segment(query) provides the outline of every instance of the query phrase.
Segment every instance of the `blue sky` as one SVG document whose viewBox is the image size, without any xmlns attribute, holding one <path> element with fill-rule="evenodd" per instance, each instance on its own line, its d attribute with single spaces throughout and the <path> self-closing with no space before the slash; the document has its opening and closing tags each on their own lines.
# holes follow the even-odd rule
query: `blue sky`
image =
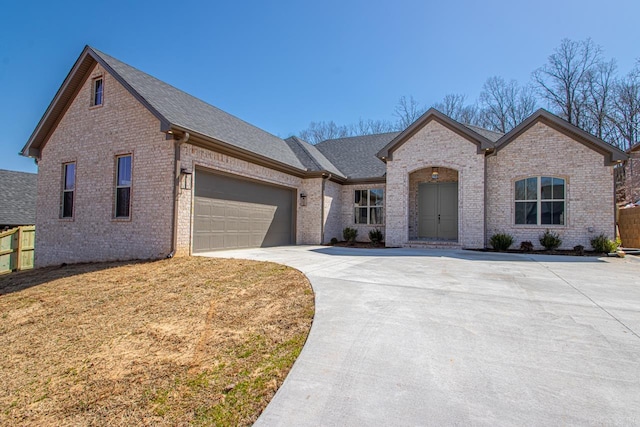
<svg viewBox="0 0 640 427">
<path fill-rule="evenodd" d="M 528 83 L 531 72 L 543 64 L 564 37 L 579 41 L 590 37 L 604 49 L 605 58 L 616 58 L 620 73 L 629 71 L 640 54 L 637 26 L 640 4 L 637 0 L 519 1 L 494 0 L 476 1 L 350 0 L 313 2 L 305 1 L 105 1 L 39 1 L 4 2 L 0 9 L 4 18 L 0 31 L 0 169 L 37 171 L 33 160 L 17 156 L 86 43 L 276 135 L 286 137 L 307 127 L 311 121 L 332 120 L 341 125 L 356 122 L 359 118 L 391 120 L 394 107 L 401 95 L 412 96 L 426 106 L 441 100 L 446 93 L 465 93 L 471 102 L 476 99 L 486 78 L 496 75 Z"/>
</svg>

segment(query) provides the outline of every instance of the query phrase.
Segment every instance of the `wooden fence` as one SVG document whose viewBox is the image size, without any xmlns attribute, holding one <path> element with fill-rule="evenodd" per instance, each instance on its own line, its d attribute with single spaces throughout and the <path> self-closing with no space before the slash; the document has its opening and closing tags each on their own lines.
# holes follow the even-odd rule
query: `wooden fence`
<svg viewBox="0 0 640 427">
<path fill-rule="evenodd" d="M 618 227 L 623 247 L 630 248 L 640 248 L 640 207 L 635 207 L 631 208 L 621 209 L 618 212 Z"/>
<path fill-rule="evenodd" d="M 30 269 L 34 267 L 35 226 L 21 226 L 0 233 L 0 274 L 8 273 L 18 270 Z"/>
</svg>

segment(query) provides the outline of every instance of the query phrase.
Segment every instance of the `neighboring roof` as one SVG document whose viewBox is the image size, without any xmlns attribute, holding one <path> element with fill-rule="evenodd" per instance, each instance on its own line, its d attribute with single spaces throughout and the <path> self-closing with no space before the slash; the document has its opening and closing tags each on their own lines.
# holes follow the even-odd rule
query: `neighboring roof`
<svg viewBox="0 0 640 427">
<path fill-rule="evenodd" d="M 346 175 L 339 170 L 319 151 L 317 147 L 295 136 L 293 136 L 286 139 L 285 140 L 289 146 L 306 168 L 309 171 L 326 171 L 338 177 L 346 178 Z"/>
<path fill-rule="evenodd" d="M 5 170 L 0 170 L 0 225 L 31 225 L 35 224 L 36 203 L 37 189 L 37 174 Z"/>
<path fill-rule="evenodd" d="M 605 165 L 611 165 L 626 160 L 629 156 L 618 148 L 611 145 L 555 115 L 543 109 L 539 109 L 517 126 L 498 140 L 495 145 L 497 153 L 499 151 L 536 123 L 541 122 L 566 135 L 603 155 Z"/>
<path fill-rule="evenodd" d="M 295 168 L 305 170 L 303 164 L 296 156 L 285 141 L 190 95 L 145 73 L 87 45 L 61 87 L 23 150 L 23 155 L 37 156 L 56 123 L 59 116 L 64 113 L 67 104 L 73 97 L 78 89 L 83 83 L 97 61 L 111 74 L 160 120 L 162 132 L 173 128 L 203 136 L 217 142 L 221 142 Z"/>
<path fill-rule="evenodd" d="M 625 152 L 628 154 L 632 153 L 633 152 L 640 152 L 640 142 L 638 142 L 634 144 Z"/>
<path fill-rule="evenodd" d="M 399 132 L 392 132 L 390 133 L 378 134 L 327 140 L 319 143 L 315 146 L 322 154 L 350 179 L 383 178 L 386 172 L 386 165 L 375 156 L 378 152 L 399 134 Z"/>
<path fill-rule="evenodd" d="M 419 118 L 406 129 L 398 135 L 378 152 L 377 156 L 384 160 L 391 158 L 393 152 L 413 136 L 421 129 L 433 120 L 434 120 L 458 134 L 464 138 L 477 145 L 478 154 L 493 148 L 493 142 L 485 136 L 477 132 L 480 130 L 490 132 L 474 126 L 466 126 L 452 119 L 434 108 L 430 108 Z"/>
</svg>

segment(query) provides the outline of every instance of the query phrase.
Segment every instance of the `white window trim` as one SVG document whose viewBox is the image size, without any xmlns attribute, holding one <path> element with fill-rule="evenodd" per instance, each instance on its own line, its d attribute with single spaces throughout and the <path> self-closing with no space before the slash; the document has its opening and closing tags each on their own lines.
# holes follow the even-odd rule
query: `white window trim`
<svg viewBox="0 0 640 427">
<path fill-rule="evenodd" d="M 568 221 L 567 184 L 568 180 L 566 177 L 550 175 L 535 175 L 521 178 L 515 179 L 512 186 L 514 192 L 513 196 L 514 208 L 513 224 L 518 227 L 543 227 L 547 228 L 562 227 L 567 227 Z M 564 202 L 564 213 L 563 224 L 542 224 L 542 202 Z M 564 199 L 542 199 L 542 178 L 560 179 L 564 181 Z M 515 187 L 517 182 L 528 179 L 530 178 L 536 178 L 537 192 L 537 199 L 531 199 L 515 200 Z M 536 203 L 536 224 L 518 223 L 516 221 L 516 207 L 518 203 L 528 203 L 526 202 Z"/>
<path fill-rule="evenodd" d="M 377 227 L 384 226 L 385 207 L 385 190 L 382 188 L 362 188 L 358 189 L 353 190 L 354 197 L 353 208 L 353 221 L 354 225 L 369 226 L 375 226 Z M 369 205 L 370 201 L 369 192 L 373 190 L 378 190 L 382 192 L 382 205 Z M 355 194 L 359 191 L 367 191 L 367 205 L 357 205 L 355 201 Z M 378 208 L 382 211 L 380 223 L 372 223 L 370 215 L 371 211 L 371 208 Z M 365 209 L 366 207 L 366 212 L 367 222 L 365 223 L 356 222 L 356 218 L 358 218 L 357 211 L 359 209 Z"/>
</svg>

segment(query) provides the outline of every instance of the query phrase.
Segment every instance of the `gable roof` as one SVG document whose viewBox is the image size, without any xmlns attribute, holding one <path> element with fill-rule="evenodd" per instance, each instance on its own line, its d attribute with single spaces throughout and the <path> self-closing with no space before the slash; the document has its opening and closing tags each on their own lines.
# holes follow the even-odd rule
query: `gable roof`
<svg viewBox="0 0 640 427">
<path fill-rule="evenodd" d="M 0 170 L 0 225 L 9 225 L 14 226 L 35 224 L 37 187 L 37 174 L 5 170 Z"/>
<path fill-rule="evenodd" d="M 384 161 L 392 158 L 393 152 L 397 149 L 431 121 L 434 120 L 473 143 L 477 145 L 477 152 L 480 153 L 493 148 L 493 142 L 470 127 L 462 124 L 456 121 L 434 108 L 430 108 L 420 117 L 379 151 L 376 155 Z"/>
<path fill-rule="evenodd" d="M 236 148 L 303 171 L 305 167 L 285 141 L 172 86 L 93 48 L 86 46 L 60 88 L 22 151 L 22 155 L 37 157 L 49 136 L 66 110 L 67 106 L 77 93 L 95 64 L 98 63 L 103 67 L 155 116 L 160 120 L 160 130 L 164 132 L 175 130 L 197 135 L 211 143 L 222 143 L 228 148 Z"/>
<path fill-rule="evenodd" d="M 316 147 L 322 154 L 351 180 L 371 178 L 384 178 L 386 171 L 386 167 L 384 163 L 376 157 L 377 153 L 399 134 L 399 132 L 386 133 L 326 140 L 317 144 Z"/>
<path fill-rule="evenodd" d="M 623 151 L 611 145 L 544 109 L 539 109 L 510 131 L 501 137 L 495 144 L 496 152 L 500 151 L 503 148 L 535 124 L 541 122 L 575 140 L 581 143 L 604 156 L 604 162 L 607 166 L 615 164 L 627 159 L 629 157 Z"/>
</svg>

